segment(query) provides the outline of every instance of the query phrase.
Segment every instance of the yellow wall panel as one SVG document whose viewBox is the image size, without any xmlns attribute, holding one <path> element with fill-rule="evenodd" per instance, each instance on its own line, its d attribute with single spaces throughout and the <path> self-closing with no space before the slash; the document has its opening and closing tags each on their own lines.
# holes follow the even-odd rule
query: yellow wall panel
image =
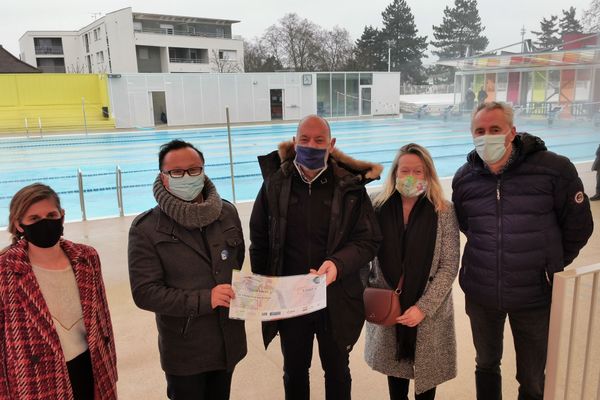
<svg viewBox="0 0 600 400">
<path fill-rule="evenodd" d="M 11 106 L 13 107 L 18 105 L 18 93 L 16 80 L 14 75 L 10 74 L 0 74 L 0 108 L 3 107 Z"/>
<path fill-rule="evenodd" d="M 85 105 L 85 120 L 89 128 L 95 126 L 99 127 L 114 128 L 114 120 L 102 117 L 102 106 L 110 107 L 106 75 L 90 74 L 42 74 L 0 74 L 0 132 L 17 131 L 24 131 L 26 126 L 38 126 L 41 122 L 43 129 L 51 130 L 72 129 L 78 129 L 84 127 L 84 115 L 82 105 L 82 98 Z"/>
</svg>

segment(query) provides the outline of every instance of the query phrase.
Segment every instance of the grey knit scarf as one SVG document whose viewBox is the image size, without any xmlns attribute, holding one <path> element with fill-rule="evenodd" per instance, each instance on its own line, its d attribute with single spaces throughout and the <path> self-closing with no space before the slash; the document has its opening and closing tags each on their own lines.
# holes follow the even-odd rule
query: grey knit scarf
<svg viewBox="0 0 600 400">
<path fill-rule="evenodd" d="M 213 222 L 219 217 L 222 207 L 222 201 L 212 181 L 206 176 L 205 183 L 202 193 L 205 200 L 201 203 L 195 203 L 182 200 L 170 193 L 164 186 L 159 175 L 155 181 L 153 187 L 154 196 L 161 210 L 176 222 L 188 229 L 193 229 L 205 227 Z"/>
</svg>

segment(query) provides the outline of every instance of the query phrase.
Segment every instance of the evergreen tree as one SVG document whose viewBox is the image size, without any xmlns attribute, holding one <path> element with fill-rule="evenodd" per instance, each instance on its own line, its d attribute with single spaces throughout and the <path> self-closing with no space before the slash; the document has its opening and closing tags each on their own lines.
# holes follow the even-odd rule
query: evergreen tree
<svg viewBox="0 0 600 400">
<path fill-rule="evenodd" d="M 352 70 L 375 71 L 387 71 L 387 48 L 381 37 L 381 33 L 378 29 L 371 26 L 365 26 L 364 30 L 360 38 L 356 40 L 353 58 L 349 63 Z"/>
<path fill-rule="evenodd" d="M 386 45 L 391 46 L 391 70 L 401 72 L 401 78 L 403 82 L 420 83 L 424 82 L 424 77 L 422 63 L 422 59 L 425 55 L 424 53 L 427 48 L 427 36 L 417 36 L 418 32 L 414 21 L 414 17 L 410 8 L 407 4 L 405 0 L 393 0 L 382 13 L 383 21 L 383 27 L 381 36 L 382 42 Z"/>
<path fill-rule="evenodd" d="M 471 48 L 473 53 L 483 51 L 487 46 L 489 41 L 482 33 L 486 27 L 482 26 L 477 6 L 477 0 L 455 0 L 454 8 L 445 7 L 442 24 L 438 26 L 433 26 L 434 36 L 435 40 L 430 43 L 439 50 L 431 52 L 443 59 L 466 57 L 467 53 L 467 48 Z"/>
<path fill-rule="evenodd" d="M 559 22 L 560 32 L 561 36 L 567 33 L 583 33 L 583 28 L 579 20 L 575 17 L 576 11 L 575 7 L 570 7 L 569 10 L 562 10 L 563 16 Z"/>
<path fill-rule="evenodd" d="M 543 18 L 540 24 L 540 31 L 530 31 L 537 36 L 537 40 L 533 43 L 540 49 L 551 49 L 563 43 L 558 35 L 558 30 L 557 23 L 558 17 L 554 15 L 550 15 L 549 19 Z"/>
<path fill-rule="evenodd" d="M 446 6 L 444 13 L 442 24 L 438 26 L 433 26 L 433 33 L 435 40 L 430 43 L 438 49 L 431 52 L 441 59 L 448 59 L 466 57 L 468 48 L 472 49 L 473 53 L 483 51 L 487 47 L 488 39 L 481 34 L 486 29 L 482 26 L 477 6 L 477 0 L 455 0 L 453 8 Z M 429 70 L 428 74 L 435 74 L 433 81 L 437 83 L 452 83 L 454 78 L 454 68 L 446 66 L 437 65 Z"/>
</svg>

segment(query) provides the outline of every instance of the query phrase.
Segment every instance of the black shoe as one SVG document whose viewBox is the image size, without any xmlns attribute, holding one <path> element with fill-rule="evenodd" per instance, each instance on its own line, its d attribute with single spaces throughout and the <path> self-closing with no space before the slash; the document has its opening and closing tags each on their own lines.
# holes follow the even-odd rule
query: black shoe
<svg viewBox="0 0 600 400">
<path fill-rule="evenodd" d="M 590 197 L 590 201 L 596 201 L 600 200 L 600 194 L 595 194 L 594 196 Z"/>
</svg>

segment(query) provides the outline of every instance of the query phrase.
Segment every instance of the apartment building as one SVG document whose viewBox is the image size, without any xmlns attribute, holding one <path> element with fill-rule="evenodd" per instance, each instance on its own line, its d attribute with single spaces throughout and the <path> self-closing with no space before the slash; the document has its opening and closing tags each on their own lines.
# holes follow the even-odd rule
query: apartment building
<svg viewBox="0 0 600 400">
<path fill-rule="evenodd" d="M 142 72 L 147 73 L 204 72 L 243 72 L 243 41 L 241 37 L 232 35 L 232 25 L 240 21 L 132 12 L 132 8 L 125 8 L 107 14 L 77 31 L 26 31 L 19 41 L 21 59 L 45 72 L 62 73 L 109 73 L 113 74 Z"/>
</svg>

